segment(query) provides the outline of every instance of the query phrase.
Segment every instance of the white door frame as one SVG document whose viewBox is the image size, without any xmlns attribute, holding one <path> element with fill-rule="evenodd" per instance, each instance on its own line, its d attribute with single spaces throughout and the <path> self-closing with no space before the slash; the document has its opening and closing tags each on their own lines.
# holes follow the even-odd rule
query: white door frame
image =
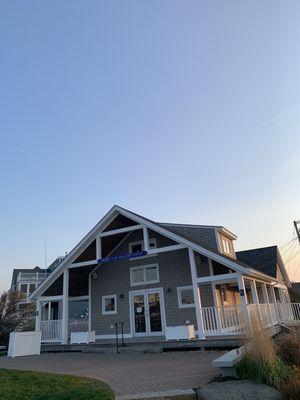
<svg viewBox="0 0 300 400">
<path fill-rule="evenodd" d="M 130 320 L 131 332 L 133 337 L 161 336 L 165 336 L 165 329 L 166 323 L 165 310 L 164 299 L 163 288 L 159 287 L 160 288 L 154 288 L 135 290 L 129 292 L 129 298 Z M 133 303 L 133 296 L 138 295 L 144 295 L 145 303 L 145 312 L 149 307 L 148 299 L 148 295 L 153 293 L 159 293 L 160 299 L 160 307 L 161 317 L 162 331 L 158 332 L 150 332 L 149 323 L 147 320 L 149 321 L 150 319 L 149 315 L 145 315 L 146 321 L 146 332 L 138 333 L 135 332 L 134 310 Z"/>
</svg>

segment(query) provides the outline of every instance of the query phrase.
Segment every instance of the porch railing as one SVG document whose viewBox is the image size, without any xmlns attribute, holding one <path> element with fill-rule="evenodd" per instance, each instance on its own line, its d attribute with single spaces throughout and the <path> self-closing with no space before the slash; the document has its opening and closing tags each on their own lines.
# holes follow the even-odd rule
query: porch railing
<svg viewBox="0 0 300 400">
<path fill-rule="evenodd" d="M 201 310 L 204 328 L 204 333 L 207 335 L 218 335 L 222 334 L 224 335 L 242 333 L 245 331 L 245 324 L 243 312 L 242 307 L 238 305 L 234 306 L 218 307 L 213 307 L 201 308 Z"/>
<path fill-rule="evenodd" d="M 42 342 L 60 342 L 62 339 L 62 320 L 47 320 L 45 321 L 40 321 L 41 339 Z"/>
<path fill-rule="evenodd" d="M 241 334 L 246 332 L 246 325 L 244 311 L 241 305 L 234 305 L 236 306 L 212 307 L 206 307 L 200 309 L 203 321 L 204 330 L 204 334 L 208 336 L 215 335 L 224 335 Z M 250 323 L 252 327 L 257 326 L 261 326 L 265 328 L 271 327 L 280 323 L 291 325 L 300 325 L 300 303 L 272 303 L 268 304 L 247 304 L 247 311 Z"/>
</svg>

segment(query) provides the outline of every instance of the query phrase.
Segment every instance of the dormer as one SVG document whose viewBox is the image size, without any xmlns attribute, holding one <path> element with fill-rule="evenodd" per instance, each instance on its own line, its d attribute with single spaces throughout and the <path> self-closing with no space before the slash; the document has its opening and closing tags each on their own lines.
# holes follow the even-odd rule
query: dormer
<svg viewBox="0 0 300 400">
<path fill-rule="evenodd" d="M 218 230 L 219 250 L 220 252 L 227 256 L 234 258 L 236 258 L 235 250 L 233 241 L 237 239 L 237 236 L 223 227 L 220 227 L 222 228 Z"/>
</svg>

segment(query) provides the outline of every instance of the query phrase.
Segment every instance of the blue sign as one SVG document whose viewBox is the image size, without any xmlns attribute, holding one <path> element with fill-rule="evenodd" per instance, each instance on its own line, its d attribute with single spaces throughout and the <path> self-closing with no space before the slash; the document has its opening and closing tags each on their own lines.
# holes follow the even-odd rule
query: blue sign
<svg viewBox="0 0 300 400">
<path fill-rule="evenodd" d="M 106 263 L 121 260 L 125 259 L 141 257 L 146 255 L 148 254 L 147 251 L 139 251 L 141 252 L 137 252 L 131 253 L 118 255 L 109 257 L 103 258 L 97 260 L 98 263 Z"/>
</svg>

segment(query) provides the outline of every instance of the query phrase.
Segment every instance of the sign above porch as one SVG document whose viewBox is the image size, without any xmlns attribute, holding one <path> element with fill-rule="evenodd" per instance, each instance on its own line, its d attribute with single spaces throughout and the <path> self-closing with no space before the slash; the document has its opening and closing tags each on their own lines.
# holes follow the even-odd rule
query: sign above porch
<svg viewBox="0 0 300 400">
<path fill-rule="evenodd" d="M 107 263 L 125 259 L 129 259 L 134 258 L 146 256 L 149 253 L 146 251 L 138 251 L 140 252 L 136 252 L 130 253 L 117 255 L 103 258 L 99 259 L 97 259 L 97 263 Z"/>
</svg>

